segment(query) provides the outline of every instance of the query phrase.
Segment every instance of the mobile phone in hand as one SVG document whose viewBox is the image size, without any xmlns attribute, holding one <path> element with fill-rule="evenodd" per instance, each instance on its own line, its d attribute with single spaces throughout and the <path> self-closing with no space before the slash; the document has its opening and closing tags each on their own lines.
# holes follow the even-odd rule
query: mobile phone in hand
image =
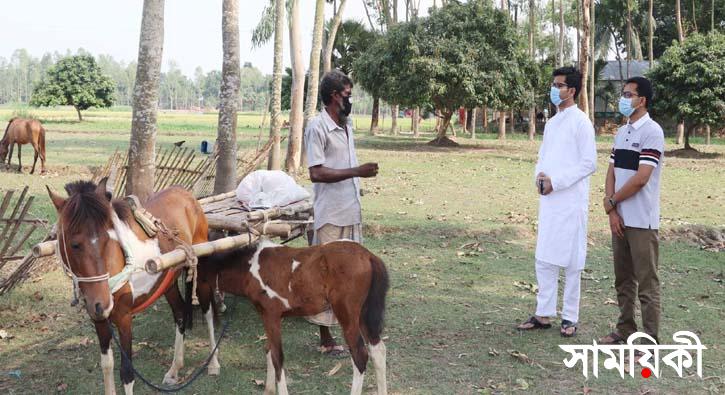
<svg viewBox="0 0 725 395">
<path fill-rule="evenodd" d="M 544 181 L 543 179 L 539 179 L 538 182 L 539 189 L 539 193 L 543 195 L 544 191 Z"/>
</svg>

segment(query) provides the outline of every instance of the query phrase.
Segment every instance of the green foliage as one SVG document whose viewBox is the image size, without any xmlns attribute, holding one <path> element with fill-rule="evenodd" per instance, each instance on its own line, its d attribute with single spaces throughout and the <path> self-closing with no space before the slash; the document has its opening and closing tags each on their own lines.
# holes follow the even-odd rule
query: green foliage
<svg viewBox="0 0 725 395">
<path fill-rule="evenodd" d="M 76 55 L 61 59 L 47 71 L 45 78 L 35 86 L 31 99 L 30 104 L 36 106 L 70 105 L 76 108 L 80 115 L 80 111 L 93 107 L 110 107 L 113 103 L 113 96 L 115 89 L 115 85 L 112 79 L 103 73 L 93 57 L 89 55 Z"/>
<path fill-rule="evenodd" d="M 397 25 L 372 45 L 353 65 L 356 71 L 356 78 L 363 88 L 387 101 L 407 106 L 425 106 L 429 102 L 445 114 L 450 114 L 460 106 L 471 107 L 482 104 L 506 107 L 524 105 L 529 97 L 528 93 L 537 82 L 539 73 L 524 51 L 524 41 L 507 15 L 491 7 L 487 2 L 473 1 L 464 4 L 452 1 L 438 9 L 432 9 L 429 17 Z"/>
<path fill-rule="evenodd" d="M 712 32 L 706 35 L 696 34 L 688 36 L 683 44 L 676 42 L 666 51 L 648 75 L 652 80 L 655 97 L 653 101 L 654 109 L 657 113 L 670 116 L 675 119 L 684 119 L 688 125 L 704 125 L 719 126 L 725 124 L 725 34 Z"/>
<path fill-rule="evenodd" d="M 354 63 L 371 45 L 380 36 L 375 32 L 366 29 L 365 25 L 358 21 L 348 20 L 341 24 L 336 35 L 332 60 L 334 68 L 354 77 L 355 72 L 354 67 Z"/>
</svg>

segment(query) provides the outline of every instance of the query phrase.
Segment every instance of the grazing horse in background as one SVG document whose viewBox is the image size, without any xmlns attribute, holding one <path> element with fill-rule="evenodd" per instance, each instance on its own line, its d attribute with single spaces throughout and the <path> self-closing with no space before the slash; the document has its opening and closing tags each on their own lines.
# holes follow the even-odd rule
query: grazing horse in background
<svg viewBox="0 0 725 395">
<path fill-rule="evenodd" d="M 386 349 L 381 337 L 388 284 L 388 276 L 384 263 L 360 244 L 349 241 L 338 241 L 318 246 L 303 248 L 292 248 L 275 244 L 265 239 L 257 245 L 199 258 L 197 292 L 201 304 L 213 303 L 212 286 L 224 292 L 247 297 L 261 315 L 267 339 L 267 378 L 265 384 L 265 395 L 273 395 L 276 389 L 280 395 L 288 394 L 283 363 L 281 332 L 281 319 L 287 316 L 308 316 L 320 313 L 331 307 L 341 326 L 345 340 L 350 349 L 354 371 L 351 394 L 357 395 L 361 394 L 368 357 L 372 357 L 377 379 L 378 395 L 387 395 L 386 370 Z"/>
<path fill-rule="evenodd" d="M 127 395 L 133 392 L 134 376 L 130 359 L 132 355 L 132 316 L 144 309 L 163 293 L 170 304 L 176 327 L 174 358 L 171 367 L 164 377 L 164 383 L 173 384 L 177 382 L 179 369 L 183 367 L 184 352 L 183 341 L 185 325 L 184 314 L 185 307 L 176 281 L 181 271 L 167 271 L 157 274 L 148 274 L 143 268 L 146 260 L 176 248 L 173 242 L 160 234 L 150 239 L 136 221 L 130 205 L 122 200 L 112 200 L 106 189 L 106 177 L 97 185 L 87 181 L 79 181 L 65 185 L 69 198 L 64 198 L 47 189 L 58 214 L 58 238 L 57 253 L 64 270 L 74 281 L 74 296 L 83 298 L 88 315 L 93 321 L 99 339 L 105 394 L 115 394 L 113 369 L 114 361 L 112 349 L 108 347 L 112 337 L 108 320 L 117 326 L 122 349 L 129 359 L 123 358 L 120 375 Z M 192 194 L 180 187 L 170 187 L 150 197 L 143 207 L 168 228 L 178 232 L 178 238 L 187 243 L 198 243 L 207 241 L 208 225 L 202 209 Z M 216 353 L 208 366 L 208 374 L 215 375 L 220 371 Z M 215 346 L 213 331 L 210 335 L 212 351 Z"/>
<path fill-rule="evenodd" d="M 21 154 L 21 146 L 24 144 L 31 144 L 35 152 L 33 166 L 30 174 L 34 174 L 34 170 L 39 156 L 41 160 L 41 174 L 46 173 L 45 164 L 46 157 L 45 138 L 45 130 L 42 126 L 39 121 L 32 119 L 12 118 L 9 122 L 5 130 L 2 140 L 0 140 L 0 163 L 4 162 L 7 155 L 9 167 L 11 162 L 14 144 L 18 145 L 18 171 L 22 173 Z"/>
</svg>

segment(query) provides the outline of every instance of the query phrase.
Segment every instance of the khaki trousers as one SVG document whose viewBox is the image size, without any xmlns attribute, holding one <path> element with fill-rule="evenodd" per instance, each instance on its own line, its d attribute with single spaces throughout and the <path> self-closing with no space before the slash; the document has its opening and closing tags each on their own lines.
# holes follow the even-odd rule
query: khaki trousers
<svg viewBox="0 0 725 395">
<path fill-rule="evenodd" d="M 635 321 L 635 300 L 639 298 L 644 332 L 657 340 L 661 314 L 660 285 L 657 272 L 659 251 L 657 230 L 626 227 L 624 231 L 624 237 L 613 236 L 612 242 L 615 278 L 615 284 L 620 312 L 617 327 L 618 333 L 625 338 L 637 331 L 637 325 Z"/>
</svg>

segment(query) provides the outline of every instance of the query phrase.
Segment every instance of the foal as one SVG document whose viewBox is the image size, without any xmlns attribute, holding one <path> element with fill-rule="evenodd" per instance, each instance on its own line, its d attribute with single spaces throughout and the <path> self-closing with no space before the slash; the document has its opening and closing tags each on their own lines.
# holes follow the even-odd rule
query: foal
<svg viewBox="0 0 725 395">
<path fill-rule="evenodd" d="M 307 316 L 317 314 L 331 307 L 340 324 L 346 342 L 350 348 L 354 371 L 351 394 L 360 395 L 369 354 L 372 359 L 377 379 L 378 395 L 387 395 L 386 370 L 386 349 L 381 337 L 388 284 L 388 276 L 384 263 L 360 244 L 349 241 L 341 241 L 305 248 L 292 248 L 275 244 L 263 239 L 256 247 L 249 247 L 200 258 L 197 289 L 200 304 L 205 305 L 213 301 L 212 285 L 218 286 L 220 291 L 248 297 L 261 315 L 267 338 L 267 378 L 265 382 L 265 395 L 273 395 L 276 389 L 280 395 L 288 394 L 283 363 L 281 334 L 281 319 L 287 316 Z"/>
</svg>

